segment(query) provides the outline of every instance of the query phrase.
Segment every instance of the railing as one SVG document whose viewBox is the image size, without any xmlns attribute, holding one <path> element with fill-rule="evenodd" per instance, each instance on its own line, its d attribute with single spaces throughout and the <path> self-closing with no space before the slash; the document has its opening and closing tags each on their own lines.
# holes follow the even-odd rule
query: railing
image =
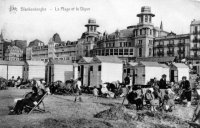
<svg viewBox="0 0 200 128">
<path fill-rule="evenodd" d="M 179 48 L 181 46 L 185 46 L 185 43 L 180 43 L 182 42 L 178 43 Z"/>
<path fill-rule="evenodd" d="M 179 55 L 181 53 L 185 53 L 185 52 L 184 48 L 183 50 L 178 50 Z"/>
<path fill-rule="evenodd" d="M 167 54 L 174 54 L 174 51 L 167 51 Z"/>
<path fill-rule="evenodd" d="M 193 31 L 192 34 L 200 34 L 200 31 Z"/>
<path fill-rule="evenodd" d="M 164 56 L 164 52 L 159 52 L 158 50 L 157 55 L 160 56 Z"/>
<path fill-rule="evenodd" d="M 174 44 L 167 44 L 167 47 L 174 47 L 176 45 Z"/>
<path fill-rule="evenodd" d="M 160 44 L 156 46 L 156 47 L 160 48 L 165 46 Z"/>
</svg>

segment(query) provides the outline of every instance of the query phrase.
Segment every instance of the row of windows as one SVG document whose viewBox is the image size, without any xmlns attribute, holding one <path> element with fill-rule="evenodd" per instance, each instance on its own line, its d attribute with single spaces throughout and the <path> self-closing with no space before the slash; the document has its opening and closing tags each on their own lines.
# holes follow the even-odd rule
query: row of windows
<svg viewBox="0 0 200 128">
<path fill-rule="evenodd" d="M 108 56 L 109 55 L 133 55 L 133 51 L 135 50 L 131 49 L 107 49 L 105 50 L 97 50 L 96 53 L 98 55 L 104 55 Z"/>
</svg>

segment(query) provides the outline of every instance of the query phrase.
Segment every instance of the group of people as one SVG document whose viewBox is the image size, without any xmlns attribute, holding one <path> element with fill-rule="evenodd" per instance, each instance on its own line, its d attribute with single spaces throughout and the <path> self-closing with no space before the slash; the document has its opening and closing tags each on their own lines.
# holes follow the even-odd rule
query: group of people
<svg viewBox="0 0 200 128">
<path fill-rule="evenodd" d="M 131 104 L 135 104 L 137 110 L 142 110 L 144 106 L 144 105 L 152 111 L 163 110 L 168 111 L 172 111 L 175 106 L 175 101 L 178 100 L 183 102 L 185 100 L 187 106 L 190 106 L 191 102 L 192 91 L 190 85 L 190 83 L 185 76 L 183 77 L 181 82 L 178 86 L 175 86 L 173 82 L 171 84 L 167 84 L 166 77 L 168 77 L 164 74 L 160 80 L 161 81 L 157 81 L 155 78 L 148 83 L 151 86 L 147 88 L 143 88 L 140 86 L 132 86 L 132 89 L 129 85 L 129 92 L 127 95 L 127 99 L 130 105 Z M 178 88 L 180 92 L 181 89 L 181 93 L 179 94 L 176 93 L 176 89 Z"/>
</svg>

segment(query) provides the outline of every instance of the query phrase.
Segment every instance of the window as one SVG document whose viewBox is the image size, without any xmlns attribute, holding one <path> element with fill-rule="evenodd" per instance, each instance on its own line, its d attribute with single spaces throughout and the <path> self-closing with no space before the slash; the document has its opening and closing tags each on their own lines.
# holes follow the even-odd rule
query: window
<svg viewBox="0 0 200 128">
<path fill-rule="evenodd" d="M 113 49 L 110 49 L 110 55 L 113 55 Z"/>
<path fill-rule="evenodd" d="M 123 55 L 123 49 L 119 49 L 119 55 Z"/>
<path fill-rule="evenodd" d="M 149 21 L 151 24 L 151 16 L 149 16 Z"/>
<path fill-rule="evenodd" d="M 133 49 L 130 49 L 130 55 L 133 55 Z"/>
<path fill-rule="evenodd" d="M 80 66 L 78 66 L 78 71 L 80 71 Z"/>
<path fill-rule="evenodd" d="M 122 42 L 120 42 L 120 47 L 122 47 Z"/>
<path fill-rule="evenodd" d="M 93 71 L 93 66 L 90 66 L 90 71 Z"/>
<path fill-rule="evenodd" d="M 127 74 L 130 74 L 130 68 L 127 68 Z"/>
<path fill-rule="evenodd" d="M 142 29 L 140 29 L 140 35 L 142 35 Z"/>
<path fill-rule="evenodd" d="M 128 55 L 128 49 L 124 49 L 124 55 Z"/>
<path fill-rule="evenodd" d="M 152 53 L 152 49 L 150 48 L 149 48 L 149 55 L 150 57 Z"/>
<path fill-rule="evenodd" d="M 139 57 L 142 57 L 142 48 L 139 48 Z"/>
<path fill-rule="evenodd" d="M 149 16 L 145 15 L 145 22 L 148 22 L 148 17 Z"/>
<path fill-rule="evenodd" d="M 106 56 L 110 55 L 109 54 L 109 49 L 106 49 Z"/>
<path fill-rule="evenodd" d="M 114 49 L 114 55 L 118 55 L 118 49 Z"/>
<path fill-rule="evenodd" d="M 141 22 L 143 22 L 143 15 L 141 18 Z"/>
<path fill-rule="evenodd" d="M 101 65 L 98 66 L 98 71 L 101 71 Z"/>
</svg>

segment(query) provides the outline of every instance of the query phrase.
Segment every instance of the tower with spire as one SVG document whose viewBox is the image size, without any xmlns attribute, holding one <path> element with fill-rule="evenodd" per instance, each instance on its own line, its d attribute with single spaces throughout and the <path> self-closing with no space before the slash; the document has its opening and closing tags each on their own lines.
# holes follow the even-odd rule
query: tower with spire
<svg viewBox="0 0 200 128">
<path fill-rule="evenodd" d="M 163 24 L 161 20 L 160 29 L 162 32 L 163 30 Z"/>
</svg>

